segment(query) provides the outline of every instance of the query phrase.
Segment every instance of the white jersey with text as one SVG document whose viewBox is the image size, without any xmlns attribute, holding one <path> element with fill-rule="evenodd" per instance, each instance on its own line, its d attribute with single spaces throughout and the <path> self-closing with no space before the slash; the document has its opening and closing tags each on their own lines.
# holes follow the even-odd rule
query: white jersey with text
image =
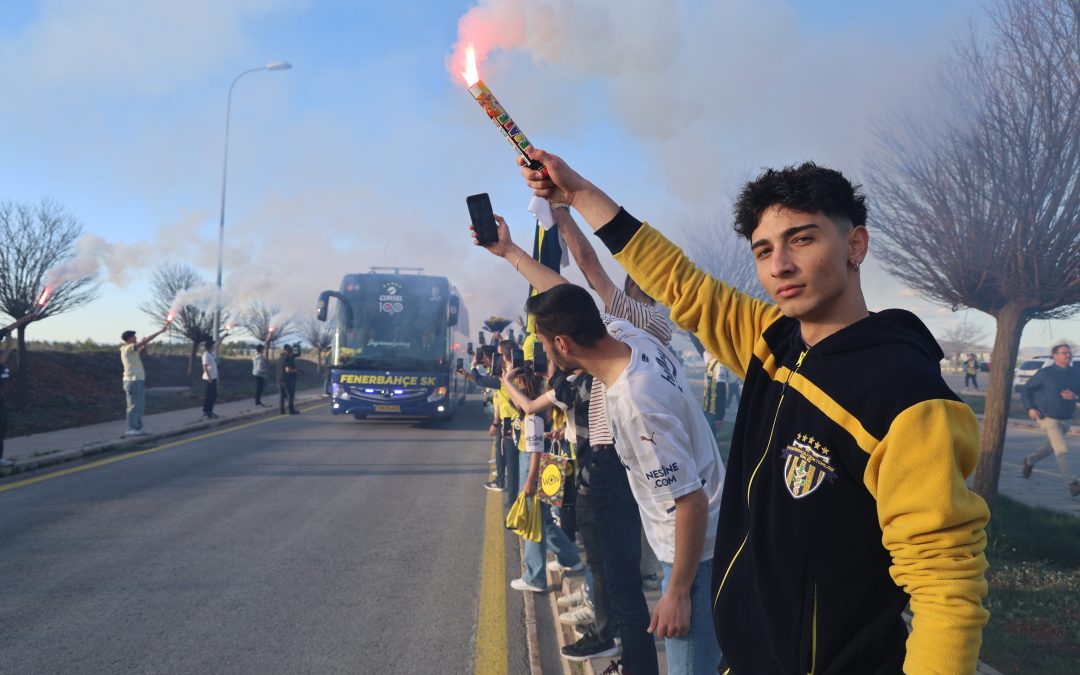
<svg viewBox="0 0 1080 675">
<path fill-rule="evenodd" d="M 607 323 L 609 334 L 632 349 L 630 363 L 605 394 L 615 439 L 615 448 L 628 474 L 629 483 L 639 508 L 646 537 L 659 559 L 668 563 L 675 563 L 675 499 L 703 489 L 709 505 L 701 562 L 712 558 L 725 472 L 713 434 L 678 362 L 671 351 L 648 334 L 625 321 L 612 320 Z"/>
</svg>

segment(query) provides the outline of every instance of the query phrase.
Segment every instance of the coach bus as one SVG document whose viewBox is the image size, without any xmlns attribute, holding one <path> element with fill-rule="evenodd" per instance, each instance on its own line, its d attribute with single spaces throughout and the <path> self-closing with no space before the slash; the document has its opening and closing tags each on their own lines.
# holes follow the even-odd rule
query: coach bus
<svg viewBox="0 0 1080 675">
<path fill-rule="evenodd" d="M 325 291 L 319 296 L 316 318 L 326 321 L 331 298 L 336 299 L 336 311 L 330 320 L 335 324 L 331 372 L 331 409 L 334 414 L 351 414 L 357 419 L 372 417 L 449 419 L 464 401 L 467 382 L 457 371 L 458 360 L 466 358 L 468 315 L 460 294 L 447 278 L 422 274 L 423 270 L 403 268 L 372 268 L 372 272 L 345 275 L 338 291 Z"/>
</svg>

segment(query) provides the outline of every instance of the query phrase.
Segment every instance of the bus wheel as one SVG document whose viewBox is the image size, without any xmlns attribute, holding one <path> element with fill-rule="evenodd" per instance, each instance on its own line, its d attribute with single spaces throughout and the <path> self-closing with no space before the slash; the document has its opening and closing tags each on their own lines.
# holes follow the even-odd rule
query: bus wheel
<svg viewBox="0 0 1080 675">
<path fill-rule="evenodd" d="M 354 419 L 358 420 L 362 420 L 366 419 L 366 415 L 355 413 L 353 415 Z"/>
</svg>

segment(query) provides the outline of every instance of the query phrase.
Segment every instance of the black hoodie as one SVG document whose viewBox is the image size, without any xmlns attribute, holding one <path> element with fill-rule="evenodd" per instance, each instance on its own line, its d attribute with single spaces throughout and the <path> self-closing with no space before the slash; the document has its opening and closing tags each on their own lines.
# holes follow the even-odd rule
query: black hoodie
<svg viewBox="0 0 1080 675">
<path fill-rule="evenodd" d="M 720 672 L 760 675 L 775 673 L 974 673 L 987 613 L 980 604 L 986 592 L 985 525 L 989 516 L 987 505 L 964 484 L 978 460 L 978 427 L 973 414 L 942 381 L 938 364 L 943 354 L 924 325 L 909 311 L 889 310 L 870 315 L 808 348 L 801 339 L 798 321 L 783 316 L 775 305 L 752 299 L 702 272 L 658 232 L 622 212 L 598 233 L 643 290 L 671 309 L 672 321 L 695 334 L 709 351 L 745 380 L 735 427 L 720 513 L 713 566 L 714 620 L 725 663 Z M 913 630 L 909 636 L 901 612 L 911 602 Z"/>
</svg>

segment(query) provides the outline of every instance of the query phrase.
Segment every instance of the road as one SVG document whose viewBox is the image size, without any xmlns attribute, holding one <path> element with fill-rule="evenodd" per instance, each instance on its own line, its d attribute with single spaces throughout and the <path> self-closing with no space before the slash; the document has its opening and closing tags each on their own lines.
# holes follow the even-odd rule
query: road
<svg viewBox="0 0 1080 675">
<path fill-rule="evenodd" d="M 299 416 L 271 418 L 139 453 L 117 456 L 53 474 L 35 484 L 0 482 L 0 670 L 15 673 L 379 673 L 472 672 L 484 536 L 488 441 L 477 403 L 470 402 L 468 410 L 447 426 L 367 422 L 329 415 L 322 406 Z M 505 600 L 509 640 L 506 673 L 525 669 L 523 607 L 519 594 L 509 592 Z M 517 571 L 516 547 L 499 531 L 493 548 L 502 543 L 506 571 Z"/>
</svg>

